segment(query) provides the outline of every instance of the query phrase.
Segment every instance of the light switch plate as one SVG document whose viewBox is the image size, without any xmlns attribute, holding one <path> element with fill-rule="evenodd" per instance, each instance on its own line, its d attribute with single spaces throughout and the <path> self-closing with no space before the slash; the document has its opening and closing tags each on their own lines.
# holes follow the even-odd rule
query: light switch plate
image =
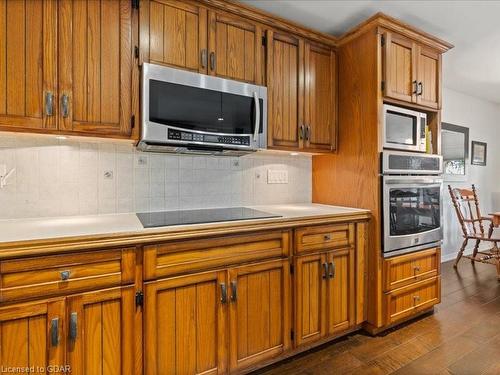
<svg viewBox="0 0 500 375">
<path fill-rule="evenodd" d="M 288 184 L 288 171 L 286 170 L 273 170 L 269 169 L 268 171 L 267 182 L 269 184 Z"/>
</svg>

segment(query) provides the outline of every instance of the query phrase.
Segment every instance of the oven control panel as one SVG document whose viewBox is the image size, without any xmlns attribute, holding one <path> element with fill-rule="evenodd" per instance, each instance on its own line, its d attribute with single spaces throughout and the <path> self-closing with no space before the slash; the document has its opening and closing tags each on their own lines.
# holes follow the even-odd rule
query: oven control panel
<svg viewBox="0 0 500 375">
<path fill-rule="evenodd" d="M 250 136 L 238 136 L 236 135 L 232 136 L 211 134 L 195 133 L 196 132 L 183 131 L 172 129 L 168 129 L 168 140 L 179 141 L 208 143 L 246 146 L 250 146 Z"/>
</svg>

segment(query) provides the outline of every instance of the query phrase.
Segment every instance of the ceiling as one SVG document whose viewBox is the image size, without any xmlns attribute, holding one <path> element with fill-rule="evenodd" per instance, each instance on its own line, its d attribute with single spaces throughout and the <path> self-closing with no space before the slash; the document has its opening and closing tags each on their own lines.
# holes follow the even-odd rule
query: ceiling
<svg viewBox="0 0 500 375">
<path fill-rule="evenodd" d="M 243 2 L 323 32 L 339 36 L 375 13 L 380 11 L 408 23 L 455 45 L 453 49 L 447 52 L 443 58 L 443 86 L 498 103 L 500 103 L 500 0 L 479 1 L 465 0 L 445 1 L 365 0 L 350 1 L 340 0 L 241 0 Z"/>
</svg>

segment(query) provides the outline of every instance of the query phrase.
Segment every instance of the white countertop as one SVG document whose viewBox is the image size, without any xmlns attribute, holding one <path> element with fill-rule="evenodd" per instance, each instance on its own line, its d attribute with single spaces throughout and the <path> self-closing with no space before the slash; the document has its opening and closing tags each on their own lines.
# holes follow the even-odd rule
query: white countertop
<svg viewBox="0 0 500 375">
<path fill-rule="evenodd" d="M 196 227 L 213 225 L 214 223 L 187 225 L 183 225 L 145 229 L 134 213 L 118 214 L 45 218 L 0 220 L 0 243 L 70 237 L 141 232 L 167 231 L 172 228 L 178 231 L 184 228 L 187 230 L 196 225 Z M 368 212 L 368 210 L 326 205 L 301 203 L 294 204 L 247 206 L 255 209 L 282 216 L 281 218 L 230 221 L 235 224 L 262 222 L 279 219 L 284 220 L 329 216 L 344 215 Z"/>
</svg>

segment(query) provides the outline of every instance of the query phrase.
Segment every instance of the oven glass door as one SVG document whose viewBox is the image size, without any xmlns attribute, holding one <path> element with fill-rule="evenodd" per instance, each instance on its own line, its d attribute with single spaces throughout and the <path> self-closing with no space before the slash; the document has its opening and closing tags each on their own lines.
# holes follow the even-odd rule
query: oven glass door
<svg viewBox="0 0 500 375">
<path fill-rule="evenodd" d="M 384 177 L 384 227 L 385 235 L 384 248 L 385 252 L 420 246 L 432 242 L 440 241 L 442 237 L 442 180 L 410 176 L 400 177 L 393 177 Z"/>
<path fill-rule="evenodd" d="M 227 134 L 253 134 L 255 121 L 255 101 L 253 97 L 240 95 L 168 82 L 151 79 L 149 83 L 149 121 L 159 124 L 167 125 L 183 129 L 204 132 Z M 259 99 L 261 119 L 260 124 L 262 124 L 263 100 Z M 262 127 L 259 132 L 262 132 Z"/>
<path fill-rule="evenodd" d="M 403 146 L 408 146 L 402 148 L 406 148 L 409 146 L 417 147 L 419 143 L 417 139 L 419 135 L 419 120 L 418 115 L 390 110 L 388 109 L 385 114 L 385 127 L 386 131 L 385 138 L 386 144 L 394 147 L 395 148 L 400 148 Z"/>
</svg>

